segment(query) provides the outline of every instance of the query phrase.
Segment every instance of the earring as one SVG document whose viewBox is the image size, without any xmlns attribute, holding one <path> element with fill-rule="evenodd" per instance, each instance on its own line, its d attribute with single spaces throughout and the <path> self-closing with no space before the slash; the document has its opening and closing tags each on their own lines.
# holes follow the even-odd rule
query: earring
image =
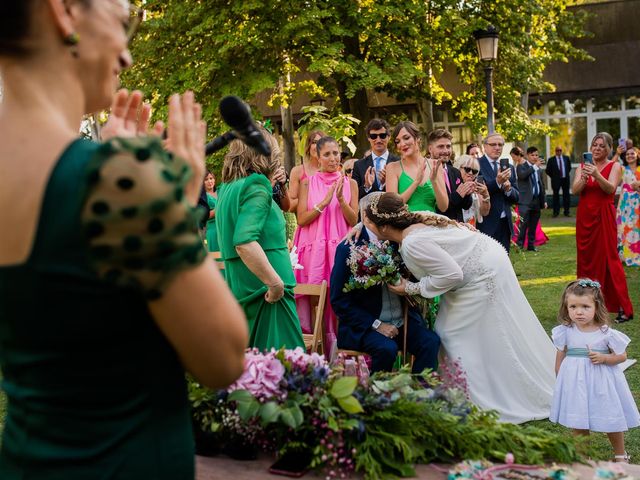
<svg viewBox="0 0 640 480">
<path fill-rule="evenodd" d="M 79 34 L 76 32 L 72 32 L 64 38 L 65 45 L 69 46 L 71 54 L 74 58 L 78 58 L 79 54 L 78 55 L 77 45 L 79 44 L 80 38 Z"/>
</svg>

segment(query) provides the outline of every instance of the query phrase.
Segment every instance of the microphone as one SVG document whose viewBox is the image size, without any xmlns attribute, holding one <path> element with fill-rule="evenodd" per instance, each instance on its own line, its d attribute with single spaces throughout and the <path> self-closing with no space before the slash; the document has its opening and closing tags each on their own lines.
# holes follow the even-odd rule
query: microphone
<svg viewBox="0 0 640 480">
<path fill-rule="evenodd" d="M 215 138 L 210 142 L 205 145 L 205 155 L 210 155 L 215 152 L 223 148 L 231 141 L 237 138 L 233 131 L 229 131 Z"/>
<path fill-rule="evenodd" d="M 235 96 L 227 96 L 221 100 L 219 108 L 222 118 L 233 130 L 232 134 L 241 141 L 261 154 L 267 156 L 271 156 L 271 148 L 261 133 L 251 116 L 249 107 L 239 98 Z"/>
</svg>

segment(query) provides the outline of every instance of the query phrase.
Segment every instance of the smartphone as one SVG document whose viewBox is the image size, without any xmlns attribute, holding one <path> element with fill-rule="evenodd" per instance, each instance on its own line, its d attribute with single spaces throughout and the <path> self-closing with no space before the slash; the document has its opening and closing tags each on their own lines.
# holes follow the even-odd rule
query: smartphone
<svg viewBox="0 0 640 480">
<path fill-rule="evenodd" d="M 485 185 L 485 181 L 484 178 L 480 172 L 476 178 L 476 183 Z"/>
<path fill-rule="evenodd" d="M 626 152 L 626 139 L 622 138 L 621 137 L 618 141 L 618 146 L 623 148 L 623 152 Z"/>
<path fill-rule="evenodd" d="M 592 152 L 584 152 L 583 155 L 583 161 L 584 163 L 593 164 Z"/>
<path fill-rule="evenodd" d="M 501 158 L 500 161 L 500 170 L 503 171 L 508 169 L 509 167 L 509 160 L 506 158 Z"/>
<path fill-rule="evenodd" d="M 311 459 L 311 455 L 306 453 L 297 451 L 298 452 L 291 452 L 284 455 L 268 468 L 269 473 L 296 478 L 302 477 L 304 475 L 308 472 Z"/>
</svg>

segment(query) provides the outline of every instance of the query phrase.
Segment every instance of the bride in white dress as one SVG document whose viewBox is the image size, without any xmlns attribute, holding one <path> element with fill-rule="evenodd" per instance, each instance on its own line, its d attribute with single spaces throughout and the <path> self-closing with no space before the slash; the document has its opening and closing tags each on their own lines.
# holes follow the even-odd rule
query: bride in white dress
<svg viewBox="0 0 640 480">
<path fill-rule="evenodd" d="M 520 287 L 507 254 L 499 243 L 487 236 L 440 215 L 426 213 L 410 213 L 401 198 L 392 192 L 374 197 L 364 216 L 364 224 L 382 240 L 390 240 L 400 244 L 400 253 L 409 270 L 420 282 L 414 283 L 403 281 L 398 285 L 389 287 L 400 295 L 417 294 L 430 298 L 441 295 L 440 308 L 435 325 L 447 357 L 454 359 L 459 358 L 466 373 L 471 399 L 480 408 L 497 410 L 502 421 L 516 423 L 548 418 L 555 380 L 554 368 L 555 348 L 527 301 Z"/>
</svg>

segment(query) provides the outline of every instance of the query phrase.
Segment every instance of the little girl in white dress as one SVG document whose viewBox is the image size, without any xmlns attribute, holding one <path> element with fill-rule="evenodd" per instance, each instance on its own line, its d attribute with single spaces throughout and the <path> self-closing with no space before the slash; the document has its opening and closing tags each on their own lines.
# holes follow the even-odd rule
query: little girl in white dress
<svg viewBox="0 0 640 480">
<path fill-rule="evenodd" d="M 624 448 L 624 432 L 640 424 L 640 415 L 623 372 L 618 365 L 627 359 L 626 348 L 630 341 L 629 336 L 608 327 L 609 318 L 599 283 L 588 279 L 580 279 L 570 283 L 563 293 L 562 304 L 558 317 L 561 324 L 552 330 L 553 343 L 558 350 L 556 358 L 556 372 L 557 376 L 550 417 L 551 421 L 573 429 L 576 434 L 588 435 L 590 431 L 607 433 L 613 447 L 616 461 L 628 462 L 629 458 Z"/>
</svg>

